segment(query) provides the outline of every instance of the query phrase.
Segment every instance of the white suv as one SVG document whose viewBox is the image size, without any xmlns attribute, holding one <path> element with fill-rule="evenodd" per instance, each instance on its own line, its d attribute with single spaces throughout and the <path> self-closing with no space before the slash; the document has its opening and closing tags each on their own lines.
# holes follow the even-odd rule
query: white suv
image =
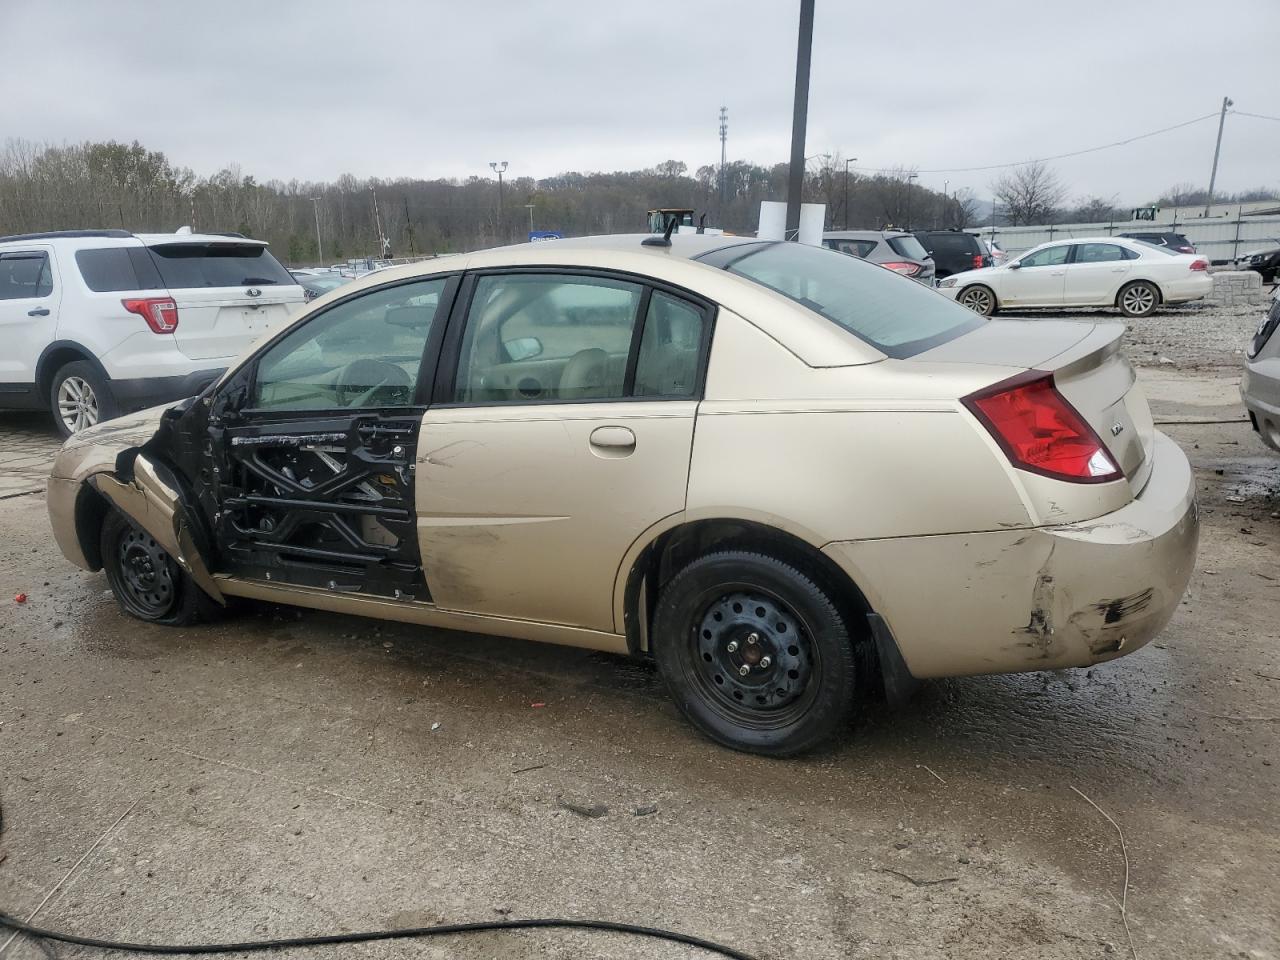
<svg viewBox="0 0 1280 960">
<path fill-rule="evenodd" d="M 0 238 L 0 409 L 50 409 L 63 436 L 120 414 L 197 394 L 212 381 L 254 340 L 283 321 L 305 302 L 302 287 L 266 249 L 268 244 L 234 235 L 199 235 L 185 229 L 174 234 L 134 234 L 121 230 L 63 231 Z"/>
</svg>

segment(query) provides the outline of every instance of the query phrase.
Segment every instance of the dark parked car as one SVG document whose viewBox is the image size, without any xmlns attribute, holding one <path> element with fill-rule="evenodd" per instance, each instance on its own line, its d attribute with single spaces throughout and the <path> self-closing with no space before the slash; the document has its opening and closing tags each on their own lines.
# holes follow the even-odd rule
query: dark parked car
<svg viewBox="0 0 1280 960">
<path fill-rule="evenodd" d="M 1261 274 L 1264 283 L 1273 283 L 1280 272 L 1280 248 L 1257 252 L 1247 257 L 1241 257 L 1237 264 L 1238 268 L 1257 272 Z"/>
<path fill-rule="evenodd" d="M 1118 236 L 1143 241 L 1154 245 L 1168 248 L 1171 252 L 1193 254 L 1197 252 L 1193 244 L 1185 235 L 1169 232 L 1131 232 L 1118 234 Z"/>
<path fill-rule="evenodd" d="M 823 244 L 831 249 L 876 263 L 902 275 L 910 277 L 932 287 L 935 277 L 935 264 L 918 240 L 912 234 L 900 231 L 863 231 L 835 231 L 824 233 Z"/>
<path fill-rule="evenodd" d="M 950 230 L 916 231 L 915 236 L 933 259 L 937 278 L 943 278 L 957 273 L 984 268 L 993 265 L 990 253 L 980 238 L 962 231 Z"/>
</svg>

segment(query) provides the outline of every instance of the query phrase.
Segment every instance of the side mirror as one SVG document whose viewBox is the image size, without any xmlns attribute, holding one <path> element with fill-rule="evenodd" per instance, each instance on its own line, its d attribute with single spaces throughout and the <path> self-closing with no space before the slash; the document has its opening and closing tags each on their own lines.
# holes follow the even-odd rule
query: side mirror
<svg viewBox="0 0 1280 960">
<path fill-rule="evenodd" d="M 1008 264 L 1009 269 L 1021 269 L 1022 265 L 1020 261 L 1016 261 Z"/>
<path fill-rule="evenodd" d="M 503 342 L 503 346 L 512 362 L 517 362 L 532 359 L 542 354 L 543 346 L 540 340 L 535 337 L 525 337 Z"/>
</svg>

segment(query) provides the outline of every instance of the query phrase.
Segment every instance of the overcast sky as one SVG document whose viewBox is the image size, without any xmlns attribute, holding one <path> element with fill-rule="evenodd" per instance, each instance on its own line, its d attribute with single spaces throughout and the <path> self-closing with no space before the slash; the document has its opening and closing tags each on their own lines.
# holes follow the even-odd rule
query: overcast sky
<svg viewBox="0 0 1280 960">
<path fill-rule="evenodd" d="M 41 141 L 136 140 L 205 175 L 231 163 L 260 179 L 331 179 L 341 173 L 388 178 L 487 175 L 489 160 L 509 160 L 511 175 L 545 176 L 568 170 L 635 169 L 674 157 L 696 167 L 718 161 L 717 108 L 729 107 L 729 156 L 768 164 L 788 157 L 799 0 L 575 0 L 370 2 L 121 2 L 20 3 L 3 0 L 0 50 L 10 84 L 0 103 L 1 135 Z M 1243 0 L 1218 8 L 1204 0 L 1062 0 L 1044 3 L 817 1 L 807 154 L 839 151 L 862 167 L 965 168 L 1058 154 L 1119 140 L 1216 112 L 1225 94 L 1243 111 L 1280 117 L 1280 90 L 1275 77 L 1280 1 Z M 1177 181 L 1208 182 L 1217 117 L 1137 143 L 1051 164 L 1075 196 L 1095 194 L 1137 204 Z M 1280 122 L 1228 115 L 1218 185 L 1222 191 L 1280 185 Z M 984 198 L 997 171 L 921 173 L 920 182 L 938 189 L 968 187 Z"/>
</svg>

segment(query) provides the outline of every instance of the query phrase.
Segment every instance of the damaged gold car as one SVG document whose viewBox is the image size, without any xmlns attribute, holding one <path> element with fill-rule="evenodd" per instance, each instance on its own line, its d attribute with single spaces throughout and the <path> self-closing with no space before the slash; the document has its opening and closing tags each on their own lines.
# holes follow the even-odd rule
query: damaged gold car
<svg viewBox="0 0 1280 960">
<path fill-rule="evenodd" d="M 1167 624 L 1191 575 L 1199 532 L 1192 476 L 1185 454 L 1155 427 L 1113 323 L 989 321 L 884 268 L 817 247 L 717 236 L 572 239 L 477 253 L 379 272 L 324 296 L 255 349 L 198 398 L 99 425 L 68 440 L 51 471 L 48 502 L 57 542 L 71 562 L 105 573 L 124 612 L 152 623 L 188 624 L 235 596 L 654 658 L 678 706 L 699 729 L 726 746 L 779 756 L 807 749 L 841 729 L 857 700 L 883 688 L 893 697 L 917 678 L 1090 666 L 1137 650 Z"/>
</svg>

